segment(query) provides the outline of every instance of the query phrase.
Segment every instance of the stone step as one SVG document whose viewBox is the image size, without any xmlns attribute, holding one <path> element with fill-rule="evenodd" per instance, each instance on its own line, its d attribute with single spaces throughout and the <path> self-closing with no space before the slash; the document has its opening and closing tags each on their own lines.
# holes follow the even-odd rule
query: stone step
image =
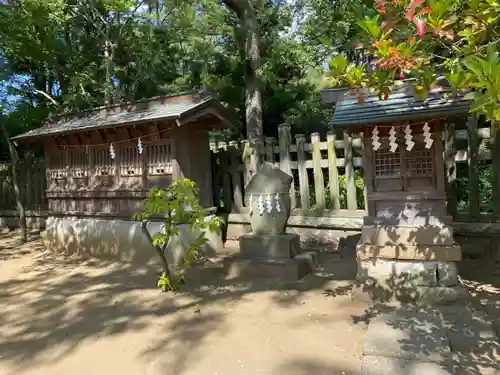
<svg viewBox="0 0 500 375">
<path fill-rule="evenodd" d="M 448 306 L 436 308 L 417 308 L 409 309 L 403 306 L 398 310 L 375 317 L 370 323 L 363 349 L 363 358 L 361 375 L 398 375 L 402 374 L 459 375 L 500 375 L 500 345 L 491 321 L 481 313 L 464 306 Z"/>
<path fill-rule="evenodd" d="M 425 362 L 403 359 L 378 356 L 365 356 L 362 361 L 361 375 L 455 375 L 455 373 L 450 366 L 429 362 Z"/>
<path fill-rule="evenodd" d="M 500 338 L 495 334 L 494 324 L 489 318 L 481 312 L 467 307 L 456 307 L 443 307 L 438 310 L 442 313 L 444 323 L 446 328 L 450 347 L 455 362 L 462 372 L 456 372 L 462 374 L 471 374 L 478 373 L 482 375 L 491 374 L 500 374 Z"/>
<path fill-rule="evenodd" d="M 411 309 L 403 308 L 393 312 L 375 317 L 369 324 L 362 353 L 366 356 L 385 357 L 394 358 L 405 361 L 415 361 L 432 362 L 442 364 L 451 364 L 452 354 L 448 344 L 447 331 L 441 315 L 436 313 L 431 309 Z"/>
</svg>

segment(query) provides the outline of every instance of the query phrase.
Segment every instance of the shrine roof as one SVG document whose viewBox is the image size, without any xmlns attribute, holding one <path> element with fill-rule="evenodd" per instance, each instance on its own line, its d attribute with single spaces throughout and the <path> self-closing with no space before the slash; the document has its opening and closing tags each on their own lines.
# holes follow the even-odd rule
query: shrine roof
<svg viewBox="0 0 500 375">
<path fill-rule="evenodd" d="M 350 97 L 338 102 L 335 106 L 333 118 L 331 124 L 335 126 L 364 125 L 370 125 L 380 123 L 386 123 L 394 121 L 421 119 L 429 119 L 465 115 L 469 112 L 470 100 L 466 100 L 462 97 L 456 98 L 445 98 L 443 90 L 436 90 L 429 93 L 429 98 L 425 101 L 417 101 L 409 90 L 400 90 L 391 94 L 387 100 L 380 100 L 376 94 L 365 94 L 365 101 L 362 105 L 358 103 L 356 97 Z"/>
<path fill-rule="evenodd" d="M 11 138 L 15 140 L 23 140 L 43 136 L 51 136 L 70 133 L 83 132 L 130 125 L 152 121 L 171 120 L 178 120 L 178 126 L 207 114 L 215 115 L 225 127 L 239 127 L 240 123 L 234 118 L 233 114 L 214 98 L 210 97 L 201 97 L 197 95 L 176 95 L 151 98 L 133 102 L 122 103 L 71 113 L 64 113 L 56 116 L 41 127 Z"/>
</svg>

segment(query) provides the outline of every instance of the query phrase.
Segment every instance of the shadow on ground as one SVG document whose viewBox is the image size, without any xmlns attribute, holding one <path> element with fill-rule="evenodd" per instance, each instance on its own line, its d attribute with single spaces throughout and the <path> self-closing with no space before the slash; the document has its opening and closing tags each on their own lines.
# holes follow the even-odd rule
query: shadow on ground
<svg viewBox="0 0 500 375">
<path fill-rule="evenodd" d="M 294 360 L 285 362 L 276 369 L 276 374 L 299 375 L 357 375 L 356 371 L 342 364 L 333 365 L 319 362 L 318 361 L 305 358 L 298 358 Z"/>
<path fill-rule="evenodd" d="M 169 373 L 181 374 L 196 357 L 196 352 L 207 334 L 219 329 L 225 316 L 225 308 L 229 309 L 233 303 L 250 298 L 258 292 L 274 292 L 272 299 L 277 306 L 284 308 L 300 305 L 304 294 L 314 290 L 328 298 L 330 291 L 338 287 L 347 289 L 354 284 L 356 266 L 353 254 L 324 254 L 320 256 L 319 272 L 294 283 L 281 283 L 269 280 L 251 281 L 227 281 L 221 275 L 221 262 L 212 262 L 197 268 L 190 274 L 188 285 L 177 295 L 159 293 L 155 288 L 157 270 L 103 261 L 65 258 L 42 252 L 32 242 L 21 246 L 9 245 L 4 241 L 0 248 L 0 261 L 12 260 L 16 256 L 16 262 L 25 259 L 15 275 L 0 277 L 0 323 L 3 327 L 0 336 L 0 363 L 8 363 L 18 370 L 31 368 L 42 363 L 56 363 L 84 344 L 105 336 L 118 337 L 124 333 L 136 332 L 145 329 L 155 329 L 155 339 L 140 352 L 144 358 L 162 356 L 168 350 L 175 348 L 176 353 L 175 360 L 169 364 Z M 301 374 L 305 371 L 321 374 L 332 373 L 332 369 L 297 359 L 297 362 L 285 364 L 282 373 Z M 163 326 L 154 327 L 156 319 L 170 315 L 184 310 Z"/>
</svg>

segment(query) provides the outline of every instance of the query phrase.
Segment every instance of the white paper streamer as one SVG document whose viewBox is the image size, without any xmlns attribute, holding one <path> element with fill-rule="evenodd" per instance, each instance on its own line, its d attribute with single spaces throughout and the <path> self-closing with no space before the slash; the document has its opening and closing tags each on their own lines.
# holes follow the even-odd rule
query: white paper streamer
<svg viewBox="0 0 500 375">
<path fill-rule="evenodd" d="M 249 210 L 249 214 L 252 214 L 253 212 L 252 204 L 253 198 L 253 197 L 250 193 L 248 202 Z"/>
<path fill-rule="evenodd" d="M 405 134 L 404 138 L 405 138 L 406 149 L 407 151 L 411 151 L 416 143 L 413 141 L 412 130 L 410 126 L 411 125 L 407 125 L 404 132 Z"/>
<path fill-rule="evenodd" d="M 280 199 L 279 193 L 276 193 L 275 197 L 274 198 L 276 202 L 275 203 L 276 210 L 277 212 L 281 212 Z"/>
<path fill-rule="evenodd" d="M 269 215 L 272 211 L 272 198 L 270 194 L 266 197 L 266 211 Z"/>
<path fill-rule="evenodd" d="M 432 138 L 432 134 L 430 132 L 431 129 L 430 128 L 427 122 L 426 122 L 423 127 L 423 131 L 425 146 L 425 148 L 429 149 L 431 148 L 434 141 Z"/>
<path fill-rule="evenodd" d="M 259 215 L 261 216 L 263 215 L 265 210 L 262 195 L 259 195 L 257 203 L 257 207 Z"/>
<path fill-rule="evenodd" d="M 143 146 L 141 140 L 141 138 L 139 138 L 138 141 L 138 150 L 139 154 L 142 154 L 143 152 Z"/>
<path fill-rule="evenodd" d="M 111 159 L 113 159 L 114 160 L 116 156 L 116 153 L 113 145 L 111 142 L 110 146 L 109 151 Z"/>
<path fill-rule="evenodd" d="M 375 126 L 372 131 L 372 148 L 375 152 L 376 151 L 380 148 L 381 144 L 382 143 L 378 140 L 380 139 L 378 135 L 379 133 L 378 128 L 379 127 Z"/>
<path fill-rule="evenodd" d="M 394 126 L 390 128 L 389 135 L 389 140 L 390 152 L 394 153 L 397 149 L 398 145 L 396 141 L 396 131 L 394 127 Z"/>
</svg>

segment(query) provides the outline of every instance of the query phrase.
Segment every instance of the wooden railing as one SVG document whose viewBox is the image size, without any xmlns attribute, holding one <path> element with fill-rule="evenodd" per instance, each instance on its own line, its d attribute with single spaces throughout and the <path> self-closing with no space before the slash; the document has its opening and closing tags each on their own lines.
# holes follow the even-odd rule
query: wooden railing
<svg viewBox="0 0 500 375">
<path fill-rule="evenodd" d="M 362 144 L 360 136 L 343 133 L 312 134 L 308 137 L 299 134 L 292 138 L 289 126 L 281 125 L 278 139 L 266 138 L 263 150 L 264 159 L 275 164 L 293 176 L 294 182 L 291 190 L 293 215 L 314 216 L 362 217 L 365 204 L 362 163 Z M 490 145 L 490 127 L 478 128 L 476 121 L 469 121 L 467 127 L 460 129 L 448 124 L 442 140 L 445 146 L 445 166 L 448 208 L 456 221 L 493 222 L 500 221 L 500 202 L 493 192 L 497 188 L 493 177 L 500 166 L 500 160 L 493 160 Z M 217 206 L 224 212 L 245 213 L 244 187 L 249 178 L 249 158 L 243 159 L 244 142 L 211 142 L 214 189 L 214 198 Z M 27 209 L 42 210 L 47 208 L 45 162 L 40 159 L 19 161 L 17 172 L 21 188 L 21 193 Z M 0 210 L 13 210 L 16 206 L 10 166 L 6 164 L 0 164 Z"/>
<path fill-rule="evenodd" d="M 296 135 L 293 143 L 289 126 L 283 125 L 279 129 L 279 139 L 266 138 L 262 153 L 264 159 L 279 167 L 293 176 L 294 182 L 291 191 L 293 214 L 305 216 L 351 216 L 360 210 L 364 210 L 366 193 L 364 189 L 362 163 L 363 144 L 360 135 L 350 135 L 346 132 L 338 134 L 331 132 L 322 137 L 319 133 L 312 133 L 308 139 L 303 135 Z M 446 126 L 442 141 L 445 147 L 445 167 L 448 205 L 450 213 L 457 221 L 481 221 L 494 222 L 500 219 L 498 209 L 500 202 L 491 201 L 488 196 L 491 192 L 487 185 L 492 183 L 490 170 L 500 164 L 500 160 L 492 160 L 492 154 L 489 143 L 490 137 L 490 127 L 477 128 L 477 123 L 472 116 L 465 129 L 456 129 L 453 124 Z M 249 178 L 249 159 L 242 160 L 242 151 L 245 146 L 245 140 L 240 144 L 233 142 L 212 142 L 211 147 L 213 158 L 215 199 L 223 211 L 230 212 L 243 213 L 247 211 L 244 198 L 244 187 Z"/>
</svg>

